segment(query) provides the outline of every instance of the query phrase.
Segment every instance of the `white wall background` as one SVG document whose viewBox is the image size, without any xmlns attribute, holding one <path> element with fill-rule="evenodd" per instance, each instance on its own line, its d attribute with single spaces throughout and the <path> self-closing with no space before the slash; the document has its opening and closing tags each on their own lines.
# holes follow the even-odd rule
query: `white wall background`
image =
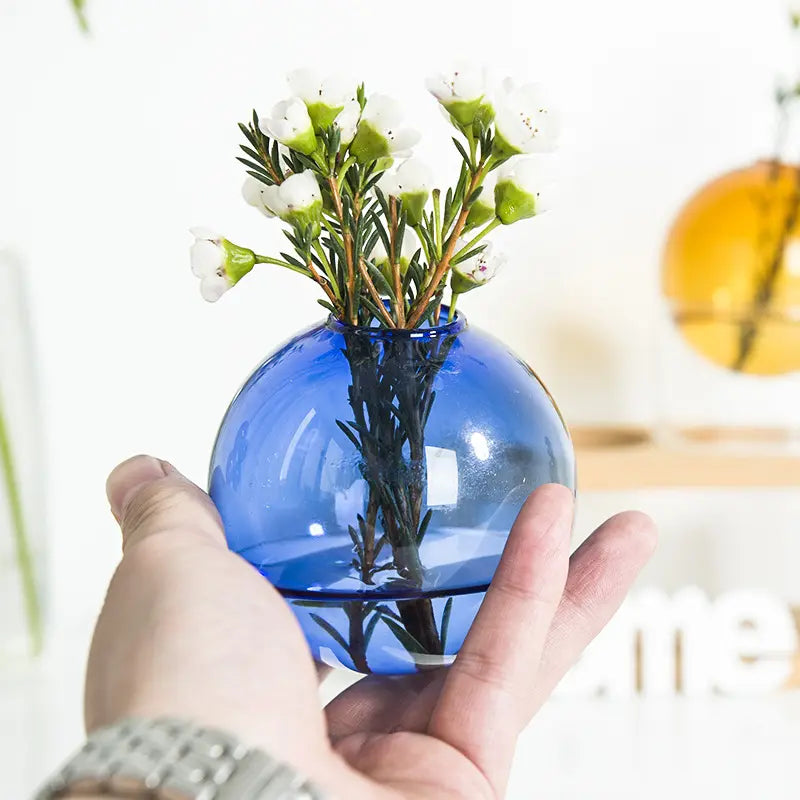
<svg viewBox="0 0 800 800">
<path fill-rule="evenodd" d="M 68 580 L 70 602 L 55 608 L 59 628 L 94 606 L 119 544 L 104 507 L 103 482 L 107 469 L 132 452 L 149 451 L 170 459 L 201 483 L 217 422 L 233 392 L 255 363 L 289 333 L 318 316 L 314 287 L 293 274 L 264 269 L 214 307 L 202 303 L 187 266 L 188 226 L 205 222 L 267 253 L 280 242 L 276 229 L 241 201 L 236 122 L 285 95 L 284 72 L 303 63 L 364 76 L 370 86 L 398 95 L 427 133 L 420 152 L 444 168 L 455 163 L 447 129 L 421 84 L 428 73 L 462 55 L 482 59 L 502 74 L 549 81 L 560 98 L 569 123 L 562 155 L 564 199 L 551 215 L 503 233 L 513 266 L 489 288 L 462 301 L 473 322 L 490 326 L 536 367 L 570 419 L 648 420 L 654 411 L 653 350 L 660 245 L 672 215 L 689 192 L 710 176 L 768 152 L 773 130 L 772 92 L 776 73 L 793 63 L 782 0 L 631 0 L 487 3 L 410 0 L 401 6 L 363 0 L 180 2 L 176 0 L 95 0 L 89 3 L 92 36 L 80 35 L 66 1 L 0 0 L 0 238 L 12 240 L 28 259 L 41 364 L 49 455 L 54 569 Z"/>
<path fill-rule="evenodd" d="M 504 233 L 512 265 L 491 287 L 462 301 L 473 323 L 489 326 L 535 366 L 571 420 L 651 421 L 654 411 L 654 350 L 660 246 L 671 217 L 687 195 L 709 177 L 769 152 L 774 120 L 772 96 L 776 73 L 793 65 L 783 0 L 609 0 L 462 2 L 415 0 L 394 5 L 374 0 L 217 0 L 89 0 L 92 36 L 79 34 L 66 0 L 0 0 L 0 239 L 12 241 L 27 259 L 40 358 L 47 451 L 54 629 L 59 639 L 85 638 L 118 554 L 118 535 L 106 509 L 103 488 L 106 473 L 119 459 L 144 450 L 167 458 L 202 484 L 216 425 L 235 389 L 256 363 L 293 330 L 319 316 L 314 287 L 292 274 L 264 269 L 213 307 L 203 304 L 188 268 L 189 225 L 209 224 L 265 253 L 279 245 L 277 230 L 241 201 L 237 122 L 285 95 L 284 72 L 302 63 L 362 75 L 370 87 L 398 95 L 426 133 L 420 153 L 445 170 L 455 165 L 447 130 L 422 84 L 427 73 L 463 55 L 490 63 L 498 73 L 548 81 L 560 98 L 570 127 L 562 155 L 563 204 L 547 217 Z"/>
</svg>

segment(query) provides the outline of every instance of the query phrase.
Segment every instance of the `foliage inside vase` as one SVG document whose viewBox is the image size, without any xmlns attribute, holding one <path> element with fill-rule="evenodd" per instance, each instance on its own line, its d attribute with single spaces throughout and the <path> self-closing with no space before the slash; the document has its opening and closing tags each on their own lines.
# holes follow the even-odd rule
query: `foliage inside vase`
<svg viewBox="0 0 800 800">
<path fill-rule="evenodd" d="M 560 125 L 539 85 L 490 87 L 485 70 L 462 67 L 429 80 L 429 88 L 449 116 L 461 164 L 453 186 L 434 189 L 432 171 L 410 155 L 419 134 L 403 126 L 399 108 L 392 98 L 300 69 L 288 77 L 294 96 L 240 127 L 246 140 L 239 158 L 249 174 L 242 191 L 248 204 L 283 223 L 291 252 L 264 256 L 205 229 L 196 229 L 190 258 L 204 298 L 213 302 L 260 264 L 287 268 L 313 281 L 325 295 L 318 302 L 331 313 L 329 322 L 294 338 L 256 370 L 232 404 L 220 430 L 212 461 L 211 493 L 222 514 L 230 546 L 263 572 L 291 602 L 316 656 L 365 671 L 398 672 L 441 663 L 457 651 L 489 583 L 512 522 L 528 493 L 543 482 L 574 483 L 572 455 L 564 425 L 548 394 L 529 368 L 500 344 L 469 327 L 455 309 L 459 296 L 488 284 L 504 260 L 487 240 L 494 231 L 543 212 L 550 187 L 548 153 L 555 145 Z"/>
<path fill-rule="evenodd" d="M 510 527 L 528 493 L 542 483 L 558 482 L 574 488 L 574 465 L 568 434 L 551 398 L 528 366 L 500 343 L 471 326 L 459 315 L 452 324 L 413 331 L 356 328 L 331 320 L 298 335 L 258 367 L 232 403 L 219 432 L 212 459 L 210 489 L 224 521 L 230 547 L 258 568 L 291 601 L 316 658 L 364 671 L 399 672 L 444 663 L 459 650 L 496 567 Z"/>
</svg>

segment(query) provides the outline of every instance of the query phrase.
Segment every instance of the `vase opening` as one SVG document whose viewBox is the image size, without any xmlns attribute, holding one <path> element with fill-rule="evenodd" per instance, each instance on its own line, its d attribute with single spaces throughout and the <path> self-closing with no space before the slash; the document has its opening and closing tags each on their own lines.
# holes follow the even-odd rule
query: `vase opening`
<svg viewBox="0 0 800 800">
<path fill-rule="evenodd" d="M 369 326 L 355 326 L 341 320 L 332 314 L 327 318 L 326 327 L 343 335 L 353 334 L 382 339 L 400 338 L 419 339 L 423 340 L 455 335 L 465 330 L 468 326 L 467 318 L 460 312 L 456 310 L 453 321 L 446 321 L 437 325 L 431 325 L 429 319 L 416 328 L 392 328 L 382 327 L 375 317 Z M 448 306 L 442 304 L 440 318 L 446 320 L 449 312 Z"/>
</svg>

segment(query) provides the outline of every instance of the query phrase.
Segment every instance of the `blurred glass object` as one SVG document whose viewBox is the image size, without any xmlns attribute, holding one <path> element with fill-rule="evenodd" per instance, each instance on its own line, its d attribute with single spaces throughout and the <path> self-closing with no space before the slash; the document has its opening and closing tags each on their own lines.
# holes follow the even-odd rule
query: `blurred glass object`
<svg viewBox="0 0 800 800">
<path fill-rule="evenodd" d="M 670 427 L 697 439 L 793 440 L 800 430 L 800 260 L 800 172 L 797 167 L 775 161 L 764 161 L 725 174 L 700 189 L 681 209 L 667 238 L 663 266 L 663 289 L 674 327 L 664 338 L 662 355 L 662 416 Z"/>
<path fill-rule="evenodd" d="M 11 250 L 0 247 L 0 392 L 0 663 L 36 654 L 41 650 L 43 637 L 42 594 L 45 565 L 45 532 L 43 506 L 42 446 L 30 322 L 27 307 L 22 260 Z"/>
</svg>

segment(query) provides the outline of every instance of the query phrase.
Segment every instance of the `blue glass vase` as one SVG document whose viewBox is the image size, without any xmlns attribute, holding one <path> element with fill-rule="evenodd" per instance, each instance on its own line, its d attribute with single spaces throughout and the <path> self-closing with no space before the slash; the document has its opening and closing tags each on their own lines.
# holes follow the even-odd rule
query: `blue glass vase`
<svg viewBox="0 0 800 800">
<path fill-rule="evenodd" d="M 410 330 L 351 327 L 332 318 L 296 336 L 262 362 L 235 397 L 221 425 L 210 465 L 210 493 L 222 516 L 229 546 L 259 570 L 286 598 L 300 622 L 315 659 L 364 672 L 398 674 L 449 663 L 461 647 L 493 575 L 513 521 L 531 490 L 550 481 L 574 488 L 574 457 L 566 427 L 548 392 L 529 367 L 494 338 L 474 328 L 459 314 L 451 324 Z"/>
</svg>

